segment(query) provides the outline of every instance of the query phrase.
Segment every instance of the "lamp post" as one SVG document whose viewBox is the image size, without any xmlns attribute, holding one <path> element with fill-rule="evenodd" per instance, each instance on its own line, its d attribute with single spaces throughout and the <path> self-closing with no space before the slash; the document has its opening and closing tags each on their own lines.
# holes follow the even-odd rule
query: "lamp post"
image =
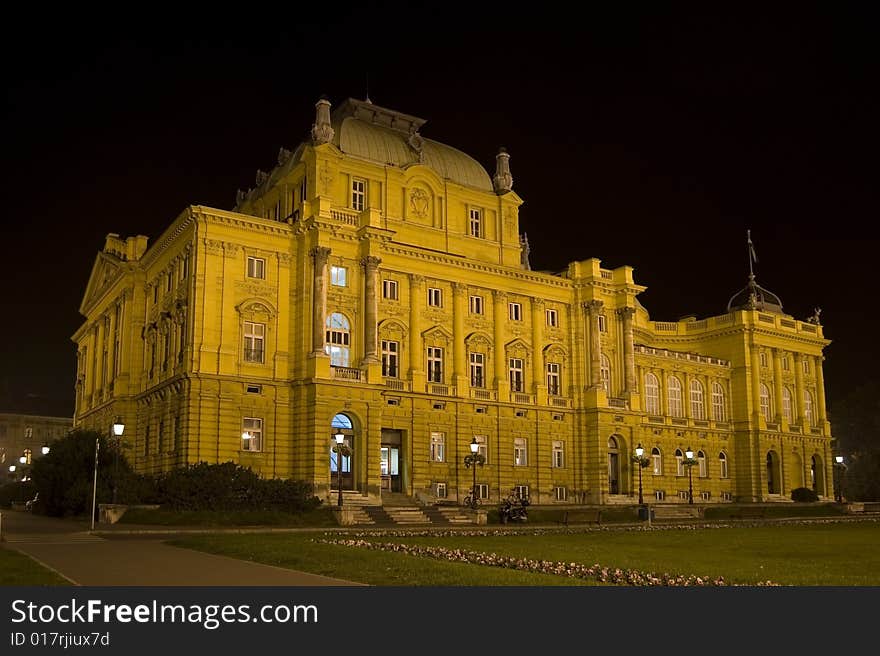
<svg viewBox="0 0 880 656">
<path fill-rule="evenodd" d="M 690 446 L 688 446 L 685 452 L 686 459 L 682 463 L 688 467 L 689 490 L 688 499 L 689 504 L 693 504 L 692 470 L 693 465 L 697 462 L 693 457 L 694 453 Z"/>
<path fill-rule="evenodd" d="M 638 502 L 640 506 L 644 505 L 643 497 L 642 476 L 642 469 L 648 466 L 649 462 L 650 462 L 648 458 L 644 456 L 644 449 L 639 442 L 635 450 L 635 454 L 632 458 L 632 461 L 638 465 L 639 477 L 639 491 Z"/>
<path fill-rule="evenodd" d="M 120 417 L 117 417 L 112 426 L 112 432 L 116 439 L 116 443 L 114 451 L 114 473 L 113 480 L 112 501 L 113 505 L 117 503 L 118 470 L 119 451 L 121 447 L 121 437 L 124 431 L 125 426 Z"/>
<path fill-rule="evenodd" d="M 41 448 L 41 452 L 44 456 L 48 454 L 50 452 L 51 448 L 47 442 L 46 441 Z"/>
<path fill-rule="evenodd" d="M 340 510 L 343 506 L 342 479 L 342 464 L 344 441 L 344 434 L 340 431 L 334 435 L 336 446 L 336 452 L 337 456 L 336 460 L 337 472 L 337 484 L 338 490 L 337 505 Z"/>
<path fill-rule="evenodd" d="M 844 457 L 840 454 L 835 457 L 835 471 L 837 475 L 837 495 L 836 499 L 838 503 L 843 503 L 843 477 L 846 467 L 844 463 Z"/>
<path fill-rule="evenodd" d="M 469 446 L 471 453 L 465 456 L 464 463 L 466 468 L 473 467 L 473 483 L 469 507 L 475 510 L 479 504 L 476 483 L 476 465 L 482 466 L 485 462 L 484 456 L 479 453 L 479 444 L 474 436 Z"/>
<path fill-rule="evenodd" d="M 91 518 L 91 530 L 94 530 L 95 524 L 96 490 L 99 452 L 100 442 L 100 437 L 97 437 L 95 443 L 95 464 L 94 468 L 93 491 Z"/>
</svg>

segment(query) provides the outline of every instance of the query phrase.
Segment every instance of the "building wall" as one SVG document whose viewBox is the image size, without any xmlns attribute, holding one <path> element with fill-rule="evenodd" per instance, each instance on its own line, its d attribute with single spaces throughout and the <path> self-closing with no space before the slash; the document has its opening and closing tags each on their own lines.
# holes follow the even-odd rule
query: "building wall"
<svg viewBox="0 0 880 656">
<path fill-rule="evenodd" d="M 42 416 L 8 413 L 0 413 L 0 480 L 20 480 L 22 475 L 27 475 L 27 466 L 42 457 L 42 448 L 45 444 L 51 447 L 53 442 L 66 436 L 73 426 L 72 418 Z M 19 460 L 23 455 L 29 459 L 24 468 Z M 15 465 L 17 471 L 9 472 L 9 465 Z"/>
</svg>

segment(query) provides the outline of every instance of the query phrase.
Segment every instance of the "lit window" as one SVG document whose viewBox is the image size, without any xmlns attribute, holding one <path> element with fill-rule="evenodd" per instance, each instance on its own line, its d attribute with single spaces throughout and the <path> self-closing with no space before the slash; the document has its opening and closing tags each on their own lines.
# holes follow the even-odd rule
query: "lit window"
<svg viewBox="0 0 880 656">
<path fill-rule="evenodd" d="M 555 500 L 558 501 L 567 501 L 567 488 L 563 486 L 558 486 L 554 488 Z"/>
<path fill-rule="evenodd" d="M 325 352 L 330 356 L 331 362 L 331 366 L 348 367 L 350 355 L 350 325 L 345 316 L 339 313 L 331 313 L 326 320 L 326 329 Z"/>
<path fill-rule="evenodd" d="M 483 315 L 483 297 L 478 295 L 473 295 L 469 297 L 469 310 L 470 314 L 479 315 Z"/>
<path fill-rule="evenodd" d="M 552 467 L 557 468 L 564 468 L 564 441 L 552 441 Z"/>
<path fill-rule="evenodd" d="M 556 396 L 557 395 L 561 395 L 560 374 L 560 363 L 548 362 L 546 366 L 547 370 L 547 380 L 548 394 Z"/>
<path fill-rule="evenodd" d="M 478 454 L 484 458 L 484 464 L 488 463 L 487 439 L 485 435 L 475 435 L 474 438 L 478 445 Z M 480 498 L 486 498 L 485 496 Z"/>
<path fill-rule="evenodd" d="M 659 386 L 657 377 L 651 373 L 645 375 L 645 394 L 646 412 L 657 416 L 660 412 Z"/>
<path fill-rule="evenodd" d="M 598 317 L 599 331 L 602 332 L 607 332 L 607 326 L 606 319 L 605 315 L 599 315 Z"/>
<path fill-rule="evenodd" d="M 790 369 L 789 364 L 789 360 L 788 356 L 782 356 L 781 361 L 783 371 L 789 371 Z"/>
<path fill-rule="evenodd" d="M 697 454 L 697 462 L 698 466 L 699 476 L 700 477 L 704 478 L 708 476 L 707 464 L 706 459 L 704 452 L 701 449 Z"/>
<path fill-rule="evenodd" d="M 605 355 L 601 355 L 600 364 L 600 375 L 603 388 L 606 394 L 610 394 L 610 380 L 611 376 L 610 369 L 610 363 L 608 359 Z"/>
<path fill-rule="evenodd" d="M 485 387 L 485 377 L 484 373 L 485 355 L 482 353 L 473 352 L 469 354 L 470 382 L 471 387 L 480 388 Z"/>
<path fill-rule="evenodd" d="M 520 466 L 524 466 L 528 464 L 527 451 L 527 442 L 525 438 L 514 438 L 514 465 Z"/>
<path fill-rule="evenodd" d="M 772 421 L 772 409 L 769 389 L 766 384 L 760 383 L 760 409 L 765 421 L 769 422 Z"/>
<path fill-rule="evenodd" d="M 471 236 L 479 238 L 483 237 L 483 231 L 482 210 L 477 208 L 470 208 L 469 215 L 469 230 Z"/>
<path fill-rule="evenodd" d="M 529 485 L 515 485 L 514 492 L 517 497 L 521 499 L 529 499 Z"/>
<path fill-rule="evenodd" d="M 430 459 L 434 462 L 444 462 L 445 458 L 445 433 L 433 432 L 431 434 Z"/>
<path fill-rule="evenodd" d="M 810 364 L 808 359 L 804 358 L 802 362 L 803 368 L 803 373 L 808 374 L 810 373 Z"/>
<path fill-rule="evenodd" d="M 722 422 L 726 421 L 726 407 L 724 390 L 721 384 L 714 382 L 712 388 L 712 396 L 713 418 L 716 421 Z"/>
<path fill-rule="evenodd" d="M 813 398 L 811 392 L 805 389 L 804 398 L 804 414 L 805 420 L 808 426 L 813 426 Z"/>
<path fill-rule="evenodd" d="M 398 282 L 394 280 L 388 279 L 384 279 L 382 288 L 383 298 L 390 300 L 398 300 Z"/>
<path fill-rule="evenodd" d="M 657 476 L 662 475 L 662 455 L 658 447 L 652 448 L 652 453 L 651 457 L 652 461 L 652 473 Z"/>
<path fill-rule="evenodd" d="M 260 418 L 253 418 L 245 417 L 242 422 L 242 428 L 241 451 L 262 451 L 262 428 L 263 420 Z"/>
<path fill-rule="evenodd" d="M 729 477 L 728 468 L 728 460 L 726 455 L 723 451 L 719 453 L 720 469 L 720 477 L 725 479 Z"/>
<path fill-rule="evenodd" d="M 693 419 L 700 420 L 705 420 L 704 390 L 702 384 L 697 380 L 692 380 L 690 386 L 691 413 Z"/>
<path fill-rule="evenodd" d="M 244 358 L 245 362 L 258 363 L 264 362 L 264 352 L 265 324 L 245 321 L 244 324 Z M 155 353 L 155 344 L 154 346 L 154 355 Z"/>
<path fill-rule="evenodd" d="M 395 341 L 381 340 L 381 353 L 382 375 L 387 377 L 396 378 L 398 375 L 398 365 L 399 343 Z"/>
<path fill-rule="evenodd" d="M 265 259 L 254 257 L 247 257 L 247 278 L 265 279 Z"/>
<path fill-rule="evenodd" d="M 439 482 L 435 484 L 436 491 L 435 496 L 438 498 L 447 498 L 447 482 Z"/>
<path fill-rule="evenodd" d="M 351 206 L 354 210 L 361 211 L 365 208 L 366 188 L 366 181 L 355 178 L 352 181 L 351 202 Z"/>
<path fill-rule="evenodd" d="M 346 267 L 336 266 L 331 266 L 331 284 L 335 286 L 339 286 L 346 287 L 347 271 Z"/>
<path fill-rule="evenodd" d="M 439 347 L 427 347 L 427 360 L 428 382 L 443 384 L 443 349 Z"/>
<path fill-rule="evenodd" d="M 545 311 L 546 319 L 546 323 L 548 327 L 558 327 L 558 314 L 557 310 L 553 309 L 548 309 Z"/>
<path fill-rule="evenodd" d="M 783 415 L 786 421 L 790 423 L 793 421 L 793 407 L 791 391 L 787 387 L 783 387 L 782 404 L 783 402 Z"/>
<path fill-rule="evenodd" d="M 682 394 L 681 384 L 678 378 L 674 376 L 670 376 L 668 380 L 668 414 L 673 417 L 683 417 Z"/>
<path fill-rule="evenodd" d="M 432 307 L 442 307 L 442 293 L 441 289 L 432 287 L 428 289 L 428 305 Z"/>
<path fill-rule="evenodd" d="M 683 459 L 684 459 L 684 455 L 680 449 L 676 449 L 675 453 L 676 465 L 676 476 L 683 476 L 685 475 Z"/>
<path fill-rule="evenodd" d="M 522 321 L 522 308 L 520 303 L 509 303 L 509 319 L 513 321 Z"/>
<path fill-rule="evenodd" d="M 514 392 L 524 392 L 523 360 L 519 358 L 509 358 L 509 367 L 510 389 Z"/>
<path fill-rule="evenodd" d="M 760 353 L 760 366 L 763 367 L 767 367 L 768 365 L 768 358 L 766 352 L 762 351 Z"/>
</svg>

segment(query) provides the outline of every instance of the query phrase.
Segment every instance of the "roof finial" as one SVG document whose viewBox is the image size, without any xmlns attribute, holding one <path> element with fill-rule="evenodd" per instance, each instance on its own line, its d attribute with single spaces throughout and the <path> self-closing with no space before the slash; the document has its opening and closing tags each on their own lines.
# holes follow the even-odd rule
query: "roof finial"
<svg viewBox="0 0 880 656">
<path fill-rule="evenodd" d="M 372 102 L 369 96 L 369 74 L 367 71 L 366 76 L 366 91 L 365 102 L 371 104 L 372 104 Z"/>
<path fill-rule="evenodd" d="M 509 155 L 505 147 L 501 147 L 496 157 L 496 171 L 493 180 L 495 192 L 499 195 L 512 190 L 513 180 L 509 166 Z"/>
<path fill-rule="evenodd" d="M 330 122 L 330 101 L 323 95 L 316 104 L 316 115 L 315 122 L 312 127 L 311 134 L 314 145 L 316 146 L 328 143 L 333 139 L 335 133 Z"/>
<path fill-rule="evenodd" d="M 757 264 L 758 260 L 750 235 L 750 228 L 747 232 L 747 240 L 749 252 L 749 261 L 750 279 L 754 280 L 753 262 Z"/>
</svg>

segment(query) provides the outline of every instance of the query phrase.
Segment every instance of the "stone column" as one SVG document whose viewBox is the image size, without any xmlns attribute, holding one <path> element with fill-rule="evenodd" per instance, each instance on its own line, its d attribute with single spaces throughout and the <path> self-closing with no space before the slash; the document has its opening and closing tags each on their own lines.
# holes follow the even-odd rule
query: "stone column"
<svg viewBox="0 0 880 656">
<path fill-rule="evenodd" d="M 760 369 L 759 347 L 752 341 L 751 348 L 751 371 L 752 405 L 755 424 L 755 428 L 760 429 L 762 416 L 760 402 L 760 389 L 761 379 L 760 375 L 761 367 Z"/>
<path fill-rule="evenodd" d="M 452 282 L 453 298 L 453 371 L 454 383 L 459 394 L 466 394 L 466 382 L 467 371 L 466 358 L 465 329 L 464 322 L 467 311 L 467 286 L 459 282 Z"/>
<path fill-rule="evenodd" d="M 508 297 L 506 293 L 497 290 L 494 294 L 494 351 L 496 387 L 499 393 L 499 400 L 501 400 L 501 392 L 507 384 L 506 355 L 504 340 L 504 327 L 508 320 L 507 307 Z"/>
<path fill-rule="evenodd" d="M 543 359 L 543 327 L 545 319 L 544 314 L 545 305 L 543 299 L 537 298 L 532 299 L 532 349 L 533 377 L 535 392 L 537 394 L 545 390 L 546 386 L 546 380 L 544 368 L 546 366 Z"/>
<path fill-rule="evenodd" d="M 327 277 L 326 272 L 327 264 L 331 249 L 327 247 L 317 246 L 309 251 L 313 259 L 314 267 L 313 292 L 312 296 L 313 306 L 313 325 L 312 356 L 324 355 L 324 334 L 326 306 Z"/>
<path fill-rule="evenodd" d="M 410 275 L 410 347 L 409 351 L 410 365 L 410 371 L 411 375 L 422 371 L 421 365 L 425 360 L 425 355 L 422 351 L 421 342 L 421 334 L 419 318 L 419 311 L 423 305 L 424 299 L 423 295 L 424 289 L 424 277 L 420 275 Z"/>
<path fill-rule="evenodd" d="M 600 340 L 599 319 L 600 311 L 604 304 L 602 301 L 594 300 L 582 304 L 588 315 L 588 322 L 590 333 L 589 341 L 590 361 L 590 388 L 599 390 L 602 386 L 600 367 L 600 357 L 601 351 Z"/>
<path fill-rule="evenodd" d="M 109 310 L 109 334 L 107 337 L 108 342 L 107 353 L 107 380 L 108 384 L 115 379 L 115 371 L 114 364 L 116 356 L 116 350 L 115 345 L 117 333 L 120 328 L 116 325 L 117 305 L 113 303 Z"/>
<path fill-rule="evenodd" d="M 623 324 L 624 374 L 624 395 L 628 397 L 639 392 L 635 382 L 635 371 L 633 341 L 633 318 L 635 314 L 635 308 L 629 307 L 625 307 L 617 310 L 617 314 L 621 319 Z"/>
<path fill-rule="evenodd" d="M 816 377 L 817 406 L 816 411 L 817 423 L 824 432 L 825 428 L 825 423 L 827 419 L 826 412 L 823 367 L 824 356 L 817 356 L 814 360 L 815 373 Z"/>
<path fill-rule="evenodd" d="M 783 420 L 783 393 L 782 395 L 783 384 L 781 362 L 782 353 L 780 349 L 774 347 L 773 352 L 774 386 L 775 420 L 781 424 Z"/>
<path fill-rule="evenodd" d="M 95 337 L 95 389 L 96 395 L 99 391 L 101 397 L 103 397 L 105 384 L 105 372 L 103 366 L 106 335 L 107 332 L 104 317 L 99 317 L 96 322 Z"/>
<path fill-rule="evenodd" d="M 803 373 L 803 355 L 799 353 L 794 353 L 795 379 L 795 384 L 796 388 L 795 393 L 795 412 L 793 418 L 799 425 L 803 427 L 805 432 L 809 432 L 806 423 L 804 413 L 804 404 L 805 393 Z"/>
<path fill-rule="evenodd" d="M 366 256 L 361 261 L 364 271 L 364 302 L 365 306 L 364 335 L 364 357 L 361 364 L 374 364 L 380 362 L 377 353 L 377 325 L 378 321 L 377 290 L 377 273 L 378 267 L 381 262 L 380 258 L 373 256 Z"/>
</svg>

